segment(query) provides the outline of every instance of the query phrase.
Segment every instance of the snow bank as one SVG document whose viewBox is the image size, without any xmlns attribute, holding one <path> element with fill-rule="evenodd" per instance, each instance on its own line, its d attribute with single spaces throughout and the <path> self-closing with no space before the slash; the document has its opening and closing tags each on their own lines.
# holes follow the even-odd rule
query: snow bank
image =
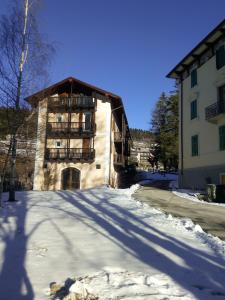
<svg viewBox="0 0 225 300">
<path fill-rule="evenodd" d="M 122 270 L 114 271 L 113 268 L 105 268 L 106 270 L 81 278 L 70 288 L 70 292 L 74 291 L 78 294 L 81 295 L 79 299 L 85 300 L 89 300 L 87 289 L 93 295 L 98 295 L 96 299 L 103 300 L 120 300 L 118 299 L 128 300 L 135 299 L 133 300 L 162 299 L 174 299 L 181 298 L 184 300 L 190 300 L 195 299 L 191 293 L 177 286 L 177 284 L 168 276 L 164 274 L 155 274 L 139 272 L 133 272 Z M 77 299 L 78 298 L 72 298 L 71 294 L 63 299 Z M 57 297 L 53 299 L 62 299 Z"/>
<path fill-rule="evenodd" d="M 185 189 L 176 189 L 178 190 L 173 190 L 173 193 L 177 196 L 184 198 L 191 201 L 201 203 L 207 205 L 221 206 L 225 207 L 225 204 L 223 203 L 219 203 L 209 202 L 202 200 L 198 199 L 198 194 L 202 193 L 200 191 L 196 191 Z"/>
</svg>

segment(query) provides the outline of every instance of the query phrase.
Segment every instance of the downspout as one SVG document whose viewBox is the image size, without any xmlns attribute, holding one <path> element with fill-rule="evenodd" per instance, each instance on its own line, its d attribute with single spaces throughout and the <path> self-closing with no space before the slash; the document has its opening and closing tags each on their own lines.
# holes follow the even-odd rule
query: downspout
<svg viewBox="0 0 225 300">
<path fill-rule="evenodd" d="M 184 155 L 183 150 L 184 152 L 183 137 L 183 82 L 182 78 L 180 78 L 181 80 L 180 98 L 180 137 L 181 149 L 180 147 L 181 155 L 181 162 L 180 167 L 181 165 L 180 171 L 180 176 L 181 174 L 180 182 L 182 188 L 183 186 L 183 173 L 184 165 L 183 160 Z"/>
<path fill-rule="evenodd" d="M 108 180 L 108 184 L 110 187 L 111 175 L 111 160 L 112 144 L 112 116 L 114 111 L 118 109 L 123 108 L 123 107 L 121 104 L 120 106 L 113 109 L 111 109 L 110 120 L 110 148 L 109 163 L 109 173 Z"/>
</svg>

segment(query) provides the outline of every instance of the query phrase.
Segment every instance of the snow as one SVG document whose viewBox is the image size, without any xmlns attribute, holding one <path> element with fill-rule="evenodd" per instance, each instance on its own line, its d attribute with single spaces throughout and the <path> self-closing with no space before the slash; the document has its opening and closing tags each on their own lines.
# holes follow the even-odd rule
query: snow
<svg viewBox="0 0 225 300">
<path fill-rule="evenodd" d="M 37 192 L 17 192 L 18 202 L 12 204 L 6 203 L 0 214 L 0 300 L 30 300 L 35 299 L 39 300 L 54 299 L 46 294 L 46 290 L 52 282 L 62 283 L 67 280 L 74 279 L 85 285 L 86 289 L 99 297 L 99 300 L 134 299 L 202 299 L 225 299 L 225 244 L 221 240 L 205 233 L 199 225 L 193 224 L 191 220 L 174 218 L 148 206 L 134 200 L 131 195 L 140 186 L 136 185 L 130 189 L 119 190 L 103 187 L 79 191 Z"/>
<path fill-rule="evenodd" d="M 186 189 L 178 189 L 178 186 L 176 181 L 171 181 L 169 186 L 172 190 L 173 194 L 174 194 L 179 197 L 195 202 L 201 203 L 201 204 L 217 206 L 221 206 L 225 207 L 225 204 L 223 203 L 208 202 L 203 200 L 198 199 L 198 195 L 202 193 L 202 191 Z M 141 184 L 140 181 L 139 184 Z"/>
</svg>

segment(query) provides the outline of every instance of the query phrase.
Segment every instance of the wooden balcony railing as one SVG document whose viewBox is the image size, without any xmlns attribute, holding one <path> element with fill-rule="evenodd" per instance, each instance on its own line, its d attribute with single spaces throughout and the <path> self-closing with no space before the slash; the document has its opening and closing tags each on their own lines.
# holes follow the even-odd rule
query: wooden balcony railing
<svg viewBox="0 0 225 300">
<path fill-rule="evenodd" d="M 94 127 L 92 123 L 82 122 L 48 122 L 47 125 L 47 135 L 48 137 L 52 137 L 56 136 L 57 137 L 61 135 L 65 135 L 70 134 L 71 136 L 76 135 L 81 136 L 79 135 L 86 136 L 93 135 L 94 133 Z"/>
<path fill-rule="evenodd" d="M 48 148 L 47 147 L 45 156 L 46 160 L 64 160 L 83 161 L 93 161 L 95 156 L 95 150 L 92 148 Z"/>
<path fill-rule="evenodd" d="M 217 118 L 220 114 L 224 114 L 225 112 L 225 101 L 223 100 L 224 101 L 219 101 L 205 108 L 205 119 L 208 121 L 210 121 Z"/>
<path fill-rule="evenodd" d="M 48 102 L 48 107 L 49 111 L 66 110 L 64 111 L 71 110 L 85 110 L 94 109 L 96 105 L 96 103 L 92 96 L 77 96 L 75 97 L 49 97 Z"/>
</svg>

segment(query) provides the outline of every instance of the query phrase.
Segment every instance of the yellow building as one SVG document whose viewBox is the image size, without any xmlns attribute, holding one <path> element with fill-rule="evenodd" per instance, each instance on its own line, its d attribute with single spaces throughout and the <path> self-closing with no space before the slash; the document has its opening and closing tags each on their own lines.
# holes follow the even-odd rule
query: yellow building
<svg viewBox="0 0 225 300">
<path fill-rule="evenodd" d="M 205 188 L 207 183 L 225 184 L 225 20 L 224 20 L 211 32 L 187 55 L 170 71 L 167 77 L 176 79 L 179 87 L 179 150 L 179 179 L 181 187 L 194 188 Z"/>
<path fill-rule="evenodd" d="M 37 142 L 35 162 L 34 183 L 34 190 L 53 190 L 82 188 L 90 188 L 101 185 L 106 185 L 117 186 L 118 182 L 118 175 L 120 171 L 127 163 L 129 152 L 129 141 L 130 137 L 128 124 L 121 97 L 71 77 L 30 96 L 26 99 L 32 106 L 38 108 L 38 119 Z"/>
</svg>

